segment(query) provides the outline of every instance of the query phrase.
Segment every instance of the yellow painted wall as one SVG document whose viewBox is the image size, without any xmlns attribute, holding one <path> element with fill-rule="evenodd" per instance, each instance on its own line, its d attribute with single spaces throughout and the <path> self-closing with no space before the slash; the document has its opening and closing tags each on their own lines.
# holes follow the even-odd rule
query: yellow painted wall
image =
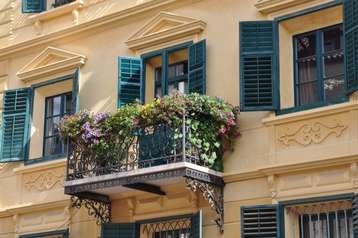
<svg viewBox="0 0 358 238">
<path fill-rule="evenodd" d="M 225 206 L 225 234 L 220 236 L 216 227 L 211 221 L 214 215 L 204 200 L 185 190 L 183 184 L 162 188 L 168 190 L 168 196 L 164 198 L 134 193 L 120 194 L 113 199 L 113 221 L 122 222 L 189 213 L 204 208 L 204 238 L 220 237 L 239 238 L 240 222 L 240 205 L 270 204 L 285 200 L 355 192 L 357 178 L 358 100 L 354 94 L 347 103 L 279 116 L 269 112 L 246 112 L 240 114 L 240 125 L 242 136 L 236 143 L 234 151 L 226 154 L 224 179 L 226 183 L 224 192 Z M 159 12 L 163 11 L 204 21 L 207 25 L 201 34 L 174 40 L 178 43 L 193 40 L 207 39 L 207 91 L 209 95 L 221 97 L 233 104 L 238 105 L 240 100 L 239 85 L 239 21 L 268 19 L 328 1 L 312 1 L 268 11 L 268 15 L 261 13 L 255 6 L 257 0 L 181 0 L 177 1 L 159 0 L 125 0 L 87 0 L 79 16 L 79 25 L 74 24 L 71 12 L 43 21 L 40 34 L 28 16 L 20 14 L 20 1 L 16 0 L 14 9 L 0 12 L 4 18 L 10 12 L 14 13 L 13 32 L 7 37 L 8 28 L 0 26 L 0 90 L 23 87 L 73 73 L 74 68 L 64 68 L 53 75 L 41 77 L 25 82 L 16 74 L 49 46 L 83 55 L 88 59 L 80 69 L 80 108 L 95 111 L 115 111 L 117 103 L 118 56 L 138 56 L 139 52 L 147 52 L 164 46 L 171 46 L 168 42 L 135 52 L 128 48 L 125 42 Z M 93 219 L 87 215 L 86 210 L 69 209 L 69 197 L 63 194 L 63 182 L 65 178 L 65 159 L 25 166 L 21 163 L 0 164 L 0 238 L 10 238 L 22 234 L 69 228 L 73 237 L 98 238 L 100 230 Z M 282 109 L 293 106 L 293 92 L 292 35 L 342 22 L 341 6 L 280 23 L 280 88 Z M 44 97 L 72 90 L 71 82 L 63 82 L 36 91 L 30 150 L 30 159 L 41 157 L 44 113 Z M 90 26 L 108 19 L 118 13 L 117 19 L 90 30 Z M 147 94 L 154 92 L 153 82 L 148 82 Z M 317 134 L 305 135 L 305 130 L 318 130 Z M 40 62 L 33 67 L 39 69 L 49 63 Z M 133 8 L 139 12 L 132 16 Z M 164 5 L 150 8 L 159 3 Z M 69 34 L 75 30 L 79 32 Z M 148 70 L 147 74 L 154 73 Z"/>
</svg>

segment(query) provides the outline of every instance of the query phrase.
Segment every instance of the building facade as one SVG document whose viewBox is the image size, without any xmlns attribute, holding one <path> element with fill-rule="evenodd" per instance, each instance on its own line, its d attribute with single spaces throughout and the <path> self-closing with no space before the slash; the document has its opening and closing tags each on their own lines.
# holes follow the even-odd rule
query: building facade
<svg viewBox="0 0 358 238">
<path fill-rule="evenodd" d="M 0 89 L 2 93 L 2 116 L 0 174 L 0 238 L 54 237 L 191 238 L 203 237 L 248 238 L 264 237 L 309 238 L 358 238 L 357 207 L 355 196 L 358 190 L 358 93 L 358 19 L 358 0 L 76 0 L 1 0 L 0 5 Z M 106 173 L 93 169 L 89 177 L 81 169 L 90 167 L 87 157 L 63 142 L 58 132 L 58 125 L 62 117 L 85 109 L 94 112 L 113 112 L 123 105 L 137 98 L 146 104 L 157 97 L 170 94 L 174 89 L 184 93 L 194 92 L 220 97 L 234 105 L 240 105 L 241 112 L 239 118 L 241 137 L 236 141 L 234 150 L 224 154 L 224 170 L 220 172 L 185 161 L 168 164 L 158 164 Z M 165 147 L 163 140 L 157 147 Z"/>
</svg>

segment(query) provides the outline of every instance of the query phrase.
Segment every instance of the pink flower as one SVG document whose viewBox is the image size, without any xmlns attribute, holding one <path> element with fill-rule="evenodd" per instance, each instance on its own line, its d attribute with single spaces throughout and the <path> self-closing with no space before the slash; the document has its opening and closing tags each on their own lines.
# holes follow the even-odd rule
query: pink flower
<svg viewBox="0 0 358 238">
<path fill-rule="evenodd" d="M 221 128 L 220 128 L 218 132 L 220 132 L 218 133 L 222 135 L 225 134 L 227 132 L 227 128 L 223 127 Z"/>
<path fill-rule="evenodd" d="M 133 124 L 137 126 L 138 125 L 139 125 L 140 120 L 138 118 L 134 118 L 136 119 L 133 119 Z"/>
<path fill-rule="evenodd" d="M 227 123 L 227 126 L 230 126 L 228 127 L 236 125 L 235 120 L 233 119 L 229 119 Z"/>
</svg>

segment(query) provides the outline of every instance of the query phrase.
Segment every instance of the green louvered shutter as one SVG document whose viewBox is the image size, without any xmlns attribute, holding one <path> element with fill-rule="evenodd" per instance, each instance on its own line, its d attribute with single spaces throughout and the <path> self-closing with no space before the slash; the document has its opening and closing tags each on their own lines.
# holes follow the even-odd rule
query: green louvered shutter
<svg viewBox="0 0 358 238">
<path fill-rule="evenodd" d="M 241 207 L 241 238 L 280 238 L 279 219 L 279 212 L 278 205 L 269 205 L 265 206 Z"/>
<path fill-rule="evenodd" d="M 119 57 L 119 80 L 118 103 L 118 107 L 122 106 L 129 103 L 133 103 L 139 100 L 143 101 L 142 99 L 141 88 L 142 90 L 141 73 L 142 63 L 140 58 L 124 57 Z"/>
<path fill-rule="evenodd" d="M 189 47 L 189 65 L 188 69 L 189 87 L 189 93 L 194 93 L 205 94 L 206 92 L 206 40 L 202 40 L 194 44 Z"/>
<path fill-rule="evenodd" d="M 192 216 L 191 223 L 191 237 L 194 238 L 203 238 L 202 226 L 203 224 L 202 219 L 202 210 L 200 210 L 200 211 Z"/>
<path fill-rule="evenodd" d="M 344 27 L 345 49 L 345 61 L 346 69 L 345 73 L 347 92 L 349 94 L 357 90 L 358 90 L 358 0 L 344 0 Z"/>
<path fill-rule="evenodd" d="M 139 229 L 139 225 L 135 223 L 124 223 L 120 224 L 103 224 L 102 227 L 102 238 L 139 238 L 139 233 L 140 235 Z"/>
<path fill-rule="evenodd" d="M 22 0 L 22 12 L 25 13 L 36 13 L 41 12 L 46 10 L 46 4 L 47 0 Z"/>
<path fill-rule="evenodd" d="M 352 201 L 352 211 L 353 227 L 353 238 L 358 238 L 358 194 L 355 194 Z"/>
<path fill-rule="evenodd" d="M 275 39 L 275 25 L 273 21 L 252 21 L 248 22 L 240 22 L 240 101 L 241 111 L 268 111 L 278 109 L 277 88 L 278 84 L 275 83 L 277 75 L 277 70 L 276 66 L 277 56 Z"/>
<path fill-rule="evenodd" d="M 31 88 L 23 88 L 21 89 L 11 90 L 4 92 L 4 105 L 2 121 L 2 145 L 1 149 L 2 151 L 0 161 L 2 162 L 17 161 L 24 160 L 27 151 L 27 147 L 29 124 L 29 113 L 31 94 Z"/>
</svg>

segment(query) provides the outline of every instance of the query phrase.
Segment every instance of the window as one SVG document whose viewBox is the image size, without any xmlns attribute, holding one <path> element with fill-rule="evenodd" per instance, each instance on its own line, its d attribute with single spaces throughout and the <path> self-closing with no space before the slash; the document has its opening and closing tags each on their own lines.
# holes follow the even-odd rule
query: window
<svg viewBox="0 0 358 238">
<path fill-rule="evenodd" d="M 56 231 L 53 231 L 41 233 L 25 235 L 21 235 L 20 238 L 68 238 L 69 236 L 69 231 L 67 230 L 60 230 Z"/>
<path fill-rule="evenodd" d="M 183 94 L 189 93 L 188 92 L 188 63 L 187 61 L 183 61 L 178 63 L 172 64 L 168 66 L 168 74 L 167 78 L 168 86 L 167 92 L 164 93 L 170 95 L 175 91 L 177 91 Z M 155 74 L 155 97 L 161 97 L 162 95 L 162 68 L 160 67 L 156 69 Z"/>
<path fill-rule="evenodd" d="M 188 50 L 187 46 L 179 46 L 178 48 L 174 47 L 173 49 L 165 49 L 158 54 L 152 57 L 149 57 L 144 60 L 146 73 L 145 77 L 146 89 L 147 100 L 151 101 L 152 99 L 166 95 L 171 95 L 176 91 L 184 94 L 188 93 L 189 89 L 188 80 Z"/>
<path fill-rule="evenodd" d="M 183 231 L 177 230 L 173 230 L 171 231 L 165 231 L 157 232 L 153 234 L 152 238 L 190 238 L 190 231 Z"/>
<path fill-rule="evenodd" d="M 348 200 L 342 200 L 338 201 L 333 201 L 309 204 L 305 204 L 287 207 L 287 223 L 289 220 L 293 229 L 291 232 L 297 234 L 297 237 L 304 238 L 353 238 L 352 206 L 352 201 Z"/>
<path fill-rule="evenodd" d="M 54 3 L 52 5 L 53 7 L 57 7 L 70 3 L 76 1 L 74 0 L 54 0 Z"/>
<path fill-rule="evenodd" d="M 299 35 L 294 37 L 295 53 L 295 80 L 296 106 L 311 105 L 317 103 L 335 103 L 340 101 L 345 98 L 344 69 L 343 30 L 341 25 L 330 27 Z"/>
<path fill-rule="evenodd" d="M 62 117 L 67 114 L 70 114 L 72 110 L 72 93 L 68 93 L 59 95 L 46 98 L 45 107 L 45 123 L 44 140 L 44 144 L 43 155 L 45 156 L 60 155 L 65 153 L 67 149 L 60 136 L 58 129 L 59 123 Z"/>
</svg>

